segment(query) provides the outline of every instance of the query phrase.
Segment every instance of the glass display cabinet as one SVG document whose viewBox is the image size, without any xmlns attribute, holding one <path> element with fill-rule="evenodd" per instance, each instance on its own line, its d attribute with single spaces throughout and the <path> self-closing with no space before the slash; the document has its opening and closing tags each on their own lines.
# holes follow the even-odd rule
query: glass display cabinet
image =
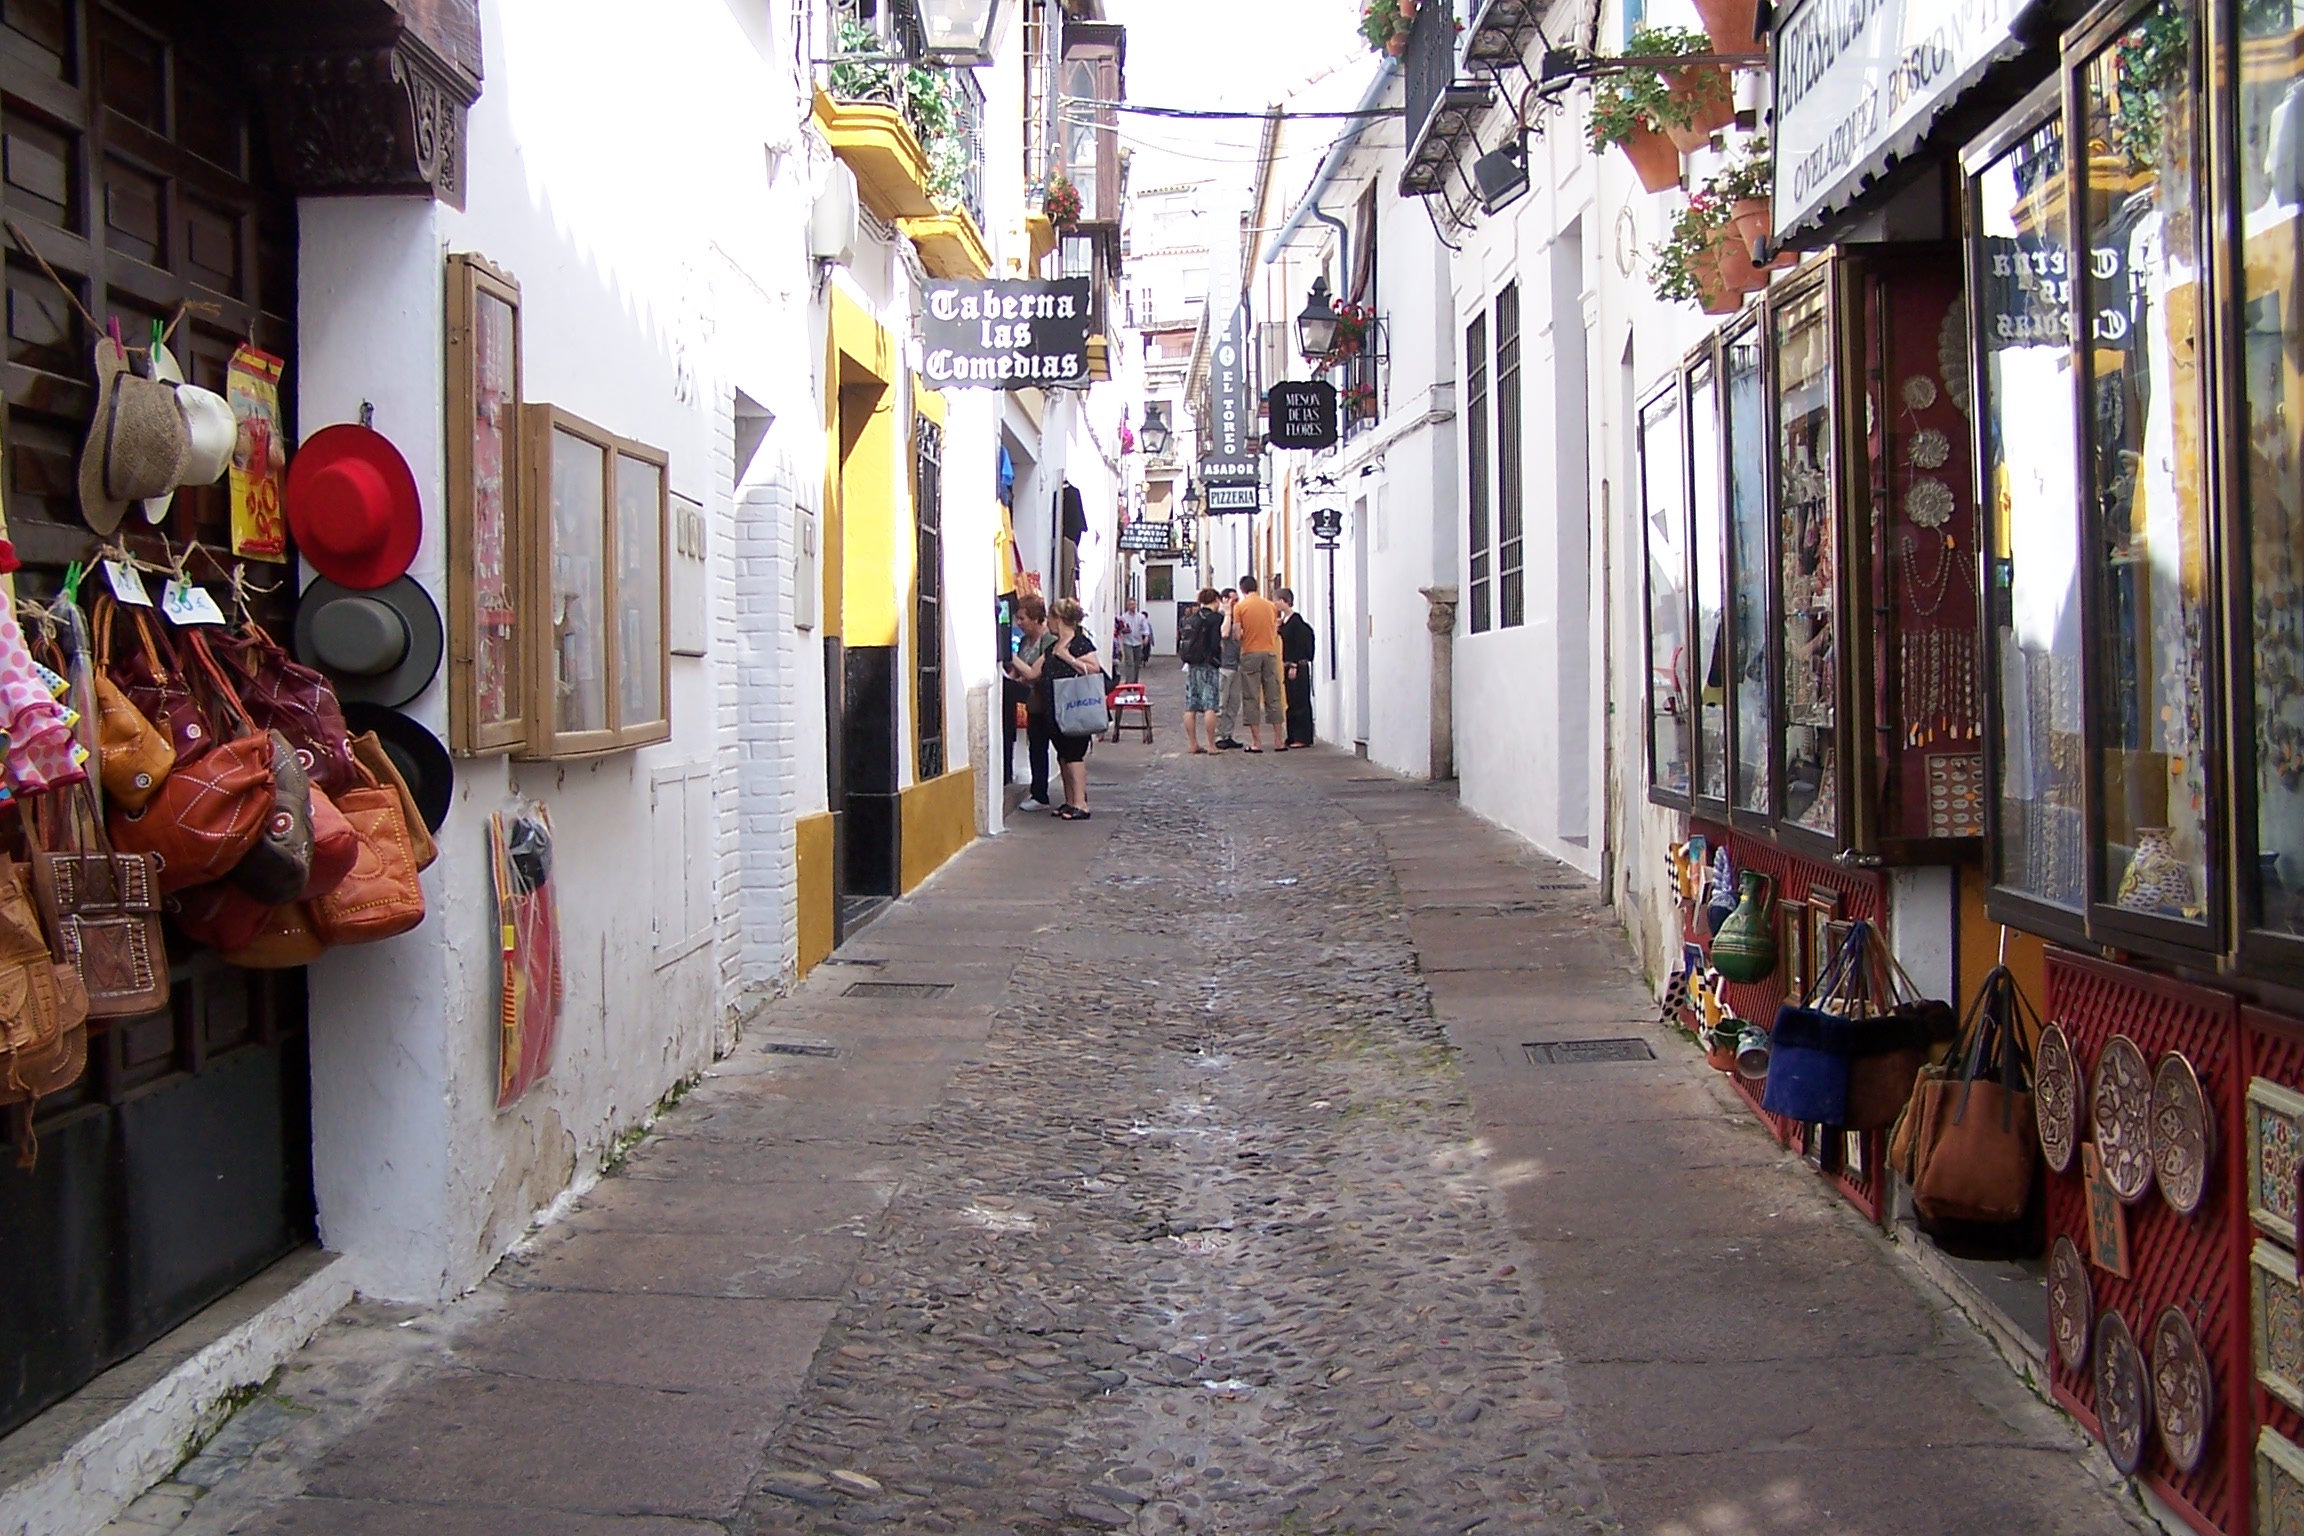
<svg viewBox="0 0 2304 1536">
<path fill-rule="evenodd" d="M 1689 556 L 1680 388 L 1677 381 L 1642 406 L 1638 425 L 1645 549 L 1649 779 L 1652 799 L 1684 809 L 1689 808 L 1691 790 Z"/>
</svg>

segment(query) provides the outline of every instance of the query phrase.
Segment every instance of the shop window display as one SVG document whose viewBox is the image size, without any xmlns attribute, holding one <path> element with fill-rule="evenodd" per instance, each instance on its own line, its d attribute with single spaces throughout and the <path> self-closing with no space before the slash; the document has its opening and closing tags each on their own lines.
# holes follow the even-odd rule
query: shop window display
<svg viewBox="0 0 2304 1536">
<path fill-rule="evenodd" d="M 1770 769 L 1773 713 L 1768 671 L 1772 605 L 1767 468 L 1766 402 L 1760 332 L 1749 326 L 1729 337 L 1725 347 L 1725 416 L 1727 425 L 1731 604 L 1731 652 L 1736 746 L 1733 799 L 1735 809 L 1767 815 L 1772 812 Z"/>
<path fill-rule="evenodd" d="M 1653 399 L 1641 412 L 1639 428 L 1647 566 L 1649 689 L 1650 779 L 1652 791 L 1683 803 L 1690 792 L 1691 748 L 1689 718 L 1691 667 L 1688 643 L 1688 555 L 1679 397 L 1676 387 Z"/>
<path fill-rule="evenodd" d="M 2246 437 L 2237 468 L 2247 507 L 2240 569 L 2250 586 L 2239 616 L 2253 643 L 2236 649 L 2252 669 L 2254 857 L 2240 871 L 2255 886 L 2254 926 L 2283 935 L 2304 935 L 2304 467 L 2298 463 L 2297 423 L 2304 414 L 2304 360 L 2295 341 L 2303 332 L 2304 162 L 2294 141 L 2295 122 L 2304 109 L 2304 14 L 2282 2 L 2241 7 L 2242 60 L 2237 83 L 2240 355 Z"/>
<path fill-rule="evenodd" d="M 2198 925 L 2208 918 L 2210 816 L 2207 749 L 2211 588 L 2202 380 L 2205 313 L 2193 109 L 2196 25 L 2189 8 L 2166 3 L 2149 8 L 2080 63 L 2077 79 L 2080 125 L 2092 154 L 2075 170 L 2086 264 L 2080 276 L 2091 330 L 2084 348 L 2085 465 L 2096 585 L 2094 691 L 2101 733 L 2096 765 L 2101 795 L 2099 897 L 2122 911 Z"/>
<path fill-rule="evenodd" d="M 1996 784 L 1998 884 L 2016 894 L 2078 914 L 2084 902 L 2082 623 L 2075 470 L 2078 429 L 2070 316 L 2071 268 L 2063 125 L 2052 117 L 2017 139 L 1974 175 L 1972 216 L 1979 243 L 1974 266 L 1983 393 L 1980 415 L 1989 553 L 1987 595 L 1999 699 Z"/>
<path fill-rule="evenodd" d="M 1778 589 L 1783 640 L 1782 748 L 1783 818 L 1789 824 L 1830 836 L 1839 828 L 1839 750 L 1836 736 L 1840 662 L 1835 614 L 1839 551 L 1835 519 L 1831 336 L 1826 290 L 1818 285 L 1777 309 L 1773 316 L 1777 362 Z"/>
<path fill-rule="evenodd" d="M 1705 357 L 1692 366 L 1688 380 L 1689 501 L 1693 539 L 1696 643 L 1691 656 L 1697 700 L 1697 796 L 1707 801 L 1724 802 L 1728 794 L 1725 612 L 1725 537 L 1717 392 L 1712 359 Z"/>
</svg>

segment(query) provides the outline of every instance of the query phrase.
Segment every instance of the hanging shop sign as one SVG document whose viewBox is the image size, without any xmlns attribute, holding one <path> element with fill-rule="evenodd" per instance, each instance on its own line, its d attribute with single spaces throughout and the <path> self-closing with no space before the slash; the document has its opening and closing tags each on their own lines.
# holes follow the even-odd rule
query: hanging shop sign
<svg viewBox="0 0 2304 1536">
<path fill-rule="evenodd" d="M 1310 524 L 1316 540 L 1316 547 L 1325 550 L 1332 550 L 1339 547 L 1343 530 L 1344 516 L 1341 508 L 1331 507 L 1315 508 L 1311 515 Z"/>
<path fill-rule="evenodd" d="M 1322 381 L 1293 381 L 1274 384 L 1268 395 L 1270 446 L 1289 449 L 1325 449 L 1339 442 L 1338 399 L 1335 387 Z"/>
<path fill-rule="evenodd" d="M 1259 473 L 1259 453 L 1254 440 L 1256 412 L 1250 381 L 1247 308 L 1244 302 L 1236 307 L 1222 337 L 1217 341 L 1210 362 L 1210 423 L 1200 467 L 1203 481 L 1255 481 Z"/>
<path fill-rule="evenodd" d="M 1919 145 L 1943 110 L 1995 61 L 2017 50 L 2011 26 L 2032 0 L 1804 0 L 1782 8 L 1774 36 L 1775 233 L 1781 239 L 1847 205 L 1866 185 Z"/>
<path fill-rule="evenodd" d="M 928 284 L 923 293 L 924 373 L 931 387 L 1011 390 L 1089 386 L 1089 337 L 1093 321 L 1093 279 L 1080 277 L 1043 280 L 1012 280 Z"/>
<path fill-rule="evenodd" d="M 1205 510 L 1208 515 L 1252 514 L 1261 510 L 1261 487 L 1258 481 L 1251 479 L 1205 483 Z"/>
<path fill-rule="evenodd" d="M 1169 555 L 1182 552 L 1181 533 L 1173 522 L 1160 519 L 1137 519 L 1123 526 L 1119 532 L 1118 547 L 1122 552 L 1156 555 Z"/>
</svg>

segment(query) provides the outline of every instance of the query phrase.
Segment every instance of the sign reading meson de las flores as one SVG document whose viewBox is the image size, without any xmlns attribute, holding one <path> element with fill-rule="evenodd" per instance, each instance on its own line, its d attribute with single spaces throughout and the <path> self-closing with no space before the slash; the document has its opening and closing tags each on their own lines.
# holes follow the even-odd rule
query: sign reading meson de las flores
<svg viewBox="0 0 2304 1536">
<path fill-rule="evenodd" d="M 1093 316 L 1091 278 L 927 284 L 923 292 L 924 373 L 930 386 L 1005 389 L 1085 387 L 1090 383 L 1088 345 Z"/>
</svg>

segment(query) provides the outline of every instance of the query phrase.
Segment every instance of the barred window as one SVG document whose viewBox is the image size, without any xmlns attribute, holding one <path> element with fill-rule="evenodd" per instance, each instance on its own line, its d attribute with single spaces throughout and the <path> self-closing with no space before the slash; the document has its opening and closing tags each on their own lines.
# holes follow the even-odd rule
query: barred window
<svg viewBox="0 0 2304 1536">
<path fill-rule="evenodd" d="M 1484 315 L 1474 319 L 1466 330 L 1466 390 L 1465 413 L 1468 476 L 1469 628 L 1472 633 L 1483 633 L 1492 627 L 1491 551 L 1489 533 L 1489 470 L 1487 340 L 1487 320 Z"/>
</svg>

